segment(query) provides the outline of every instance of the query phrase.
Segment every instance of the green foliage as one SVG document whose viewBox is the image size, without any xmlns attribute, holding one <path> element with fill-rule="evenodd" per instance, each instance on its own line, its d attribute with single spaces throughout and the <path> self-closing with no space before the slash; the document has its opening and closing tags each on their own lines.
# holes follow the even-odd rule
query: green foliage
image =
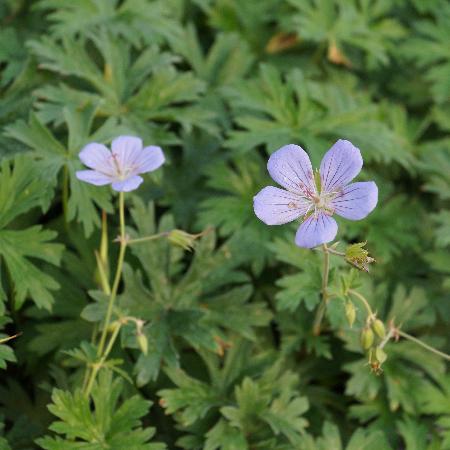
<svg viewBox="0 0 450 450">
<path fill-rule="evenodd" d="M 140 418 L 146 415 L 151 404 L 138 396 L 132 396 L 119 403 L 123 388 L 123 382 L 119 379 L 113 380 L 111 374 L 104 372 L 92 392 L 93 411 L 90 406 L 90 400 L 79 391 L 72 393 L 61 390 L 55 390 L 52 395 L 52 403 L 49 407 L 50 411 L 60 420 L 50 425 L 50 430 L 65 437 L 45 437 L 37 441 L 40 447 L 47 450 L 84 448 L 99 449 L 108 448 L 118 450 L 126 447 L 135 450 L 162 450 L 166 447 L 162 444 L 154 444 L 147 442 L 154 436 L 154 428 L 142 428 Z M 79 447 L 82 442 L 83 447 Z"/>
<path fill-rule="evenodd" d="M 0 449 L 58 449 L 321 450 L 450 450 L 450 380 L 445 362 L 411 341 L 390 339 L 383 348 L 387 358 L 377 376 L 361 348 L 360 335 L 367 322 L 367 307 L 351 291 L 362 293 L 389 333 L 399 329 L 442 351 L 449 352 L 450 226 L 450 56 L 449 49 L 450 5 L 445 0 L 29 0 L 0 1 L 0 370 Z M 326 291 L 329 296 L 320 335 L 312 330 L 323 292 L 323 253 L 294 246 L 297 223 L 268 227 L 254 216 L 253 197 L 262 187 L 275 184 L 266 171 L 267 156 L 287 143 L 301 144 L 317 168 L 325 151 L 340 137 L 360 147 L 365 165 L 357 181 L 375 180 L 379 189 L 378 207 L 363 221 L 340 220 Z M 77 155 L 88 142 L 110 143 L 117 135 L 139 135 L 145 144 L 162 146 L 167 162 L 156 173 L 146 174 L 138 192 L 125 195 L 126 236 L 132 239 L 158 234 L 159 238 L 128 244 L 107 338 L 118 333 L 103 361 L 98 348 L 117 263 L 119 224 L 117 200 L 109 186 L 99 187 L 78 181 L 75 172 L 83 167 Z M 173 244 L 174 230 L 196 236 L 189 251 Z M 92 368 L 99 368 L 89 396 L 86 391 Z"/>
<path fill-rule="evenodd" d="M 10 279 L 11 297 L 15 303 L 15 308 L 20 309 L 27 297 L 31 297 L 38 307 L 50 309 L 53 301 L 52 291 L 59 289 L 59 284 L 29 259 L 34 258 L 59 266 L 63 245 L 50 242 L 58 235 L 55 231 L 45 230 L 39 225 L 19 230 L 5 229 L 16 217 L 36 207 L 48 207 L 48 193 L 45 192 L 48 187 L 40 172 L 40 167 L 35 167 L 32 162 L 24 157 L 16 157 L 13 167 L 7 160 L 2 162 L 0 175 L 2 182 L 0 189 L 0 252 Z M 0 292 L 0 299 L 4 301 L 6 297 L 4 287 Z"/>
<path fill-rule="evenodd" d="M 297 32 L 300 38 L 317 43 L 324 44 L 328 51 L 328 58 L 334 62 L 360 66 L 370 70 L 380 65 L 387 65 L 389 61 L 389 56 L 395 48 L 396 42 L 405 35 L 405 30 L 400 21 L 392 17 L 392 2 L 383 0 L 369 1 L 362 1 L 352 0 L 345 2 L 340 2 L 336 0 L 288 0 L 296 10 L 286 26 Z M 330 47 L 343 50 L 342 61 L 337 61 Z M 347 47 L 352 57 L 349 62 L 346 62 Z"/>
</svg>

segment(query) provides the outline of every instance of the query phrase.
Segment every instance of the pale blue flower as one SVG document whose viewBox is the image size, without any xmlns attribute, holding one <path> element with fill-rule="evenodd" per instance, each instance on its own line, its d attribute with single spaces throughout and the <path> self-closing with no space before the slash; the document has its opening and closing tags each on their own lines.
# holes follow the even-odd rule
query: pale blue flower
<svg viewBox="0 0 450 450">
<path fill-rule="evenodd" d="M 374 181 L 349 183 L 360 172 L 363 162 L 360 151 L 350 141 L 338 140 L 324 156 L 320 166 L 320 187 L 316 186 L 314 174 L 309 157 L 301 147 L 292 144 L 284 146 L 270 156 L 267 167 L 272 178 L 287 190 L 269 186 L 264 188 L 254 198 L 254 211 L 258 218 L 268 225 L 280 225 L 302 217 L 305 218 L 297 231 L 295 242 L 299 247 L 310 248 L 332 241 L 336 236 L 338 227 L 336 221 L 331 217 L 335 214 L 350 220 L 359 220 L 364 218 L 375 208 L 378 198 L 378 189 Z"/>
<path fill-rule="evenodd" d="M 111 184 L 113 189 L 117 191 L 128 192 L 134 190 L 143 182 L 143 178 L 139 174 L 150 172 L 159 168 L 165 161 L 164 155 L 160 147 L 154 146 L 150 146 L 143 148 L 143 144 L 141 139 L 137 137 L 127 136 L 120 136 L 112 141 L 111 152 L 104 144 L 94 143 L 90 143 L 83 148 L 79 155 L 81 161 L 92 170 L 84 170 L 76 172 L 76 176 L 80 180 L 99 186 Z"/>
</svg>

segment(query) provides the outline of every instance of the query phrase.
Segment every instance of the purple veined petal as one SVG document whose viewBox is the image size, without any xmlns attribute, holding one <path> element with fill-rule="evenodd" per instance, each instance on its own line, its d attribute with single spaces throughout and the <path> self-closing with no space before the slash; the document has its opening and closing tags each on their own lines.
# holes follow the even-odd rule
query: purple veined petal
<svg viewBox="0 0 450 450">
<path fill-rule="evenodd" d="M 334 209 L 336 214 L 347 219 L 354 220 L 359 220 L 364 218 L 374 209 L 377 204 L 378 198 L 378 189 L 376 184 L 372 181 L 368 182 L 358 182 L 349 184 L 342 189 L 342 193 L 337 196 L 329 205 Z"/>
<path fill-rule="evenodd" d="M 108 176 L 102 173 L 100 173 L 94 170 L 83 170 L 76 172 L 76 176 L 79 180 L 98 186 L 100 186 L 112 183 L 113 180 Z"/>
<path fill-rule="evenodd" d="M 135 163 L 137 167 L 137 173 L 144 173 L 156 170 L 165 162 L 165 157 L 163 152 L 161 148 L 157 146 L 148 146 L 141 150 L 135 159 Z"/>
<path fill-rule="evenodd" d="M 309 216 L 300 226 L 296 234 L 295 241 L 297 246 L 305 248 L 313 248 L 319 245 L 332 241 L 337 234 L 338 226 L 334 219 L 322 211 L 321 211 L 316 214 Z"/>
<path fill-rule="evenodd" d="M 269 173 L 273 180 L 290 191 L 297 193 L 305 197 L 310 197 L 316 193 L 313 171 L 309 157 L 305 151 L 299 146 L 293 144 L 289 144 L 279 149 L 270 156 L 267 166 Z"/>
<path fill-rule="evenodd" d="M 117 161 L 121 169 L 133 167 L 138 156 L 142 149 L 143 144 L 141 139 L 137 137 L 131 136 L 119 136 L 112 141 L 111 147 L 113 155 L 116 155 Z"/>
<path fill-rule="evenodd" d="M 117 191 L 122 192 L 129 192 L 138 188 L 141 183 L 143 182 L 143 178 L 139 176 L 135 175 L 124 180 L 118 181 L 114 181 L 112 184 L 112 188 Z"/>
<path fill-rule="evenodd" d="M 331 192 L 335 189 L 346 185 L 360 172 L 363 165 L 362 157 L 359 149 L 350 142 L 346 140 L 338 140 L 323 157 L 320 167 L 321 183 L 323 192 Z"/>
<path fill-rule="evenodd" d="M 79 157 L 83 164 L 92 169 L 98 170 L 106 174 L 112 174 L 113 172 L 111 164 L 111 153 L 105 145 L 96 143 L 90 143 L 83 148 L 79 154 Z"/>
<path fill-rule="evenodd" d="M 305 214 L 310 203 L 298 195 L 288 191 L 274 187 L 269 186 L 262 189 L 254 198 L 254 210 L 257 217 L 267 225 L 279 225 L 290 222 Z"/>
</svg>

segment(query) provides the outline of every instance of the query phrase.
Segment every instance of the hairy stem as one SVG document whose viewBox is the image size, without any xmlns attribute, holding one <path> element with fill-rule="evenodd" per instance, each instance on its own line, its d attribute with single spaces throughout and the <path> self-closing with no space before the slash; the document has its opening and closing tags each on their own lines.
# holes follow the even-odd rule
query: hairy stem
<svg viewBox="0 0 450 450">
<path fill-rule="evenodd" d="M 349 288 L 348 293 L 359 299 L 364 305 L 367 311 L 368 315 L 368 317 L 372 317 L 374 315 L 370 305 L 367 300 L 363 295 L 358 292 L 351 289 L 350 290 Z"/>
<path fill-rule="evenodd" d="M 329 249 L 325 243 L 322 247 L 324 255 L 323 267 L 322 288 L 321 290 L 322 300 L 317 310 L 316 316 L 314 321 L 313 330 L 313 334 L 316 336 L 320 335 L 321 331 L 321 324 L 325 313 L 329 298 L 328 291 L 329 269 Z"/>
<path fill-rule="evenodd" d="M 120 191 L 119 198 L 119 206 L 120 228 L 120 247 L 116 271 L 109 299 L 107 312 L 106 314 L 98 349 L 97 354 L 98 356 L 102 355 L 111 318 L 114 304 L 117 294 L 117 292 L 121 278 L 124 259 L 127 243 L 125 232 L 125 216 L 124 197 L 124 193 Z"/>
<path fill-rule="evenodd" d="M 120 331 L 121 324 L 117 324 L 112 335 L 111 336 L 107 346 L 104 353 L 100 359 L 97 363 L 93 365 L 92 371 L 84 391 L 85 396 L 88 397 L 90 394 L 97 375 L 99 371 L 103 365 L 112 349 Z"/>
<path fill-rule="evenodd" d="M 150 241 L 158 239 L 162 237 L 165 237 L 169 235 L 169 232 L 165 231 L 167 232 L 162 232 L 154 235 L 133 239 L 128 240 L 127 244 L 129 245 L 143 242 Z"/>
<path fill-rule="evenodd" d="M 448 361 L 450 361 L 450 355 L 449 355 L 434 348 L 420 340 L 398 329 L 399 330 L 396 330 L 397 334 L 404 338 L 413 342 L 433 353 L 443 358 Z"/>
</svg>

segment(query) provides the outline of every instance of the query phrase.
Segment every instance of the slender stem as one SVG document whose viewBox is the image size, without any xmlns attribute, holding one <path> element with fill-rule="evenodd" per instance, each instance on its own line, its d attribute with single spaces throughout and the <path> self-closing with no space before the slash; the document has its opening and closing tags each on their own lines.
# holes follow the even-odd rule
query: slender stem
<svg viewBox="0 0 450 450">
<path fill-rule="evenodd" d="M 119 198 L 120 233 L 120 245 L 119 254 L 115 276 L 111 290 L 110 299 L 109 297 L 108 307 L 100 340 L 97 355 L 100 356 L 103 351 L 110 322 L 119 284 L 121 278 L 124 259 L 127 243 L 125 232 L 125 216 L 124 197 L 124 193 L 120 191 Z"/>
<path fill-rule="evenodd" d="M 398 329 L 397 331 L 398 335 L 415 343 L 433 353 L 443 358 L 448 361 L 450 361 L 450 355 L 440 351 L 432 347 L 420 340 Z"/>
<path fill-rule="evenodd" d="M 364 305 L 368 313 L 369 318 L 370 317 L 373 316 L 373 312 L 370 305 L 367 300 L 363 295 L 358 292 L 351 289 L 350 290 L 349 288 L 348 293 L 354 296 L 360 300 Z"/>
<path fill-rule="evenodd" d="M 67 165 L 65 164 L 63 167 L 63 175 L 62 196 L 62 204 L 64 221 L 66 229 L 68 228 L 68 208 L 69 186 L 69 170 Z"/>
<path fill-rule="evenodd" d="M 346 257 L 345 256 L 347 255 L 343 252 L 340 252 L 335 250 L 331 248 L 328 248 L 328 252 L 335 255 L 340 256 Z"/>
<path fill-rule="evenodd" d="M 322 296 L 322 301 L 318 308 L 314 322 L 313 329 L 313 334 L 317 336 L 320 335 L 321 329 L 321 324 L 326 310 L 327 304 L 329 299 L 327 289 L 328 291 L 329 269 L 329 250 L 326 244 L 322 245 L 324 256 L 323 267 L 322 288 L 321 292 Z"/>
<path fill-rule="evenodd" d="M 122 324 L 118 324 L 114 330 L 113 334 L 111 336 L 107 346 L 104 353 L 101 358 L 97 363 L 93 365 L 92 371 L 84 391 L 86 397 L 88 397 L 91 391 L 97 375 L 99 371 L 103 365 L 112 349 L 115 342 L 119 333 Z"/>
<path fill-rule="evenodd" d="M 388 332 L 384 338 L 379 345 L 379 346 L 382 350 L 387 343 L 388 343 L 391 338 L 395 336 L 396 332 L 396 331 L 395 327 L 391 326 L 388 331 Z"/>
<path fill-rule="evenodd" d="M 133 239 L 129 239 L 127 243 L 128 245 L 138 243 L 149 241 L 150 241 L 161 238 L 161 237 L 165 237 L 170 233 L 168 232 L 162 232 L 154 235 L 148 236 L 147 236 L 140 238 Z"/>
</svg>

